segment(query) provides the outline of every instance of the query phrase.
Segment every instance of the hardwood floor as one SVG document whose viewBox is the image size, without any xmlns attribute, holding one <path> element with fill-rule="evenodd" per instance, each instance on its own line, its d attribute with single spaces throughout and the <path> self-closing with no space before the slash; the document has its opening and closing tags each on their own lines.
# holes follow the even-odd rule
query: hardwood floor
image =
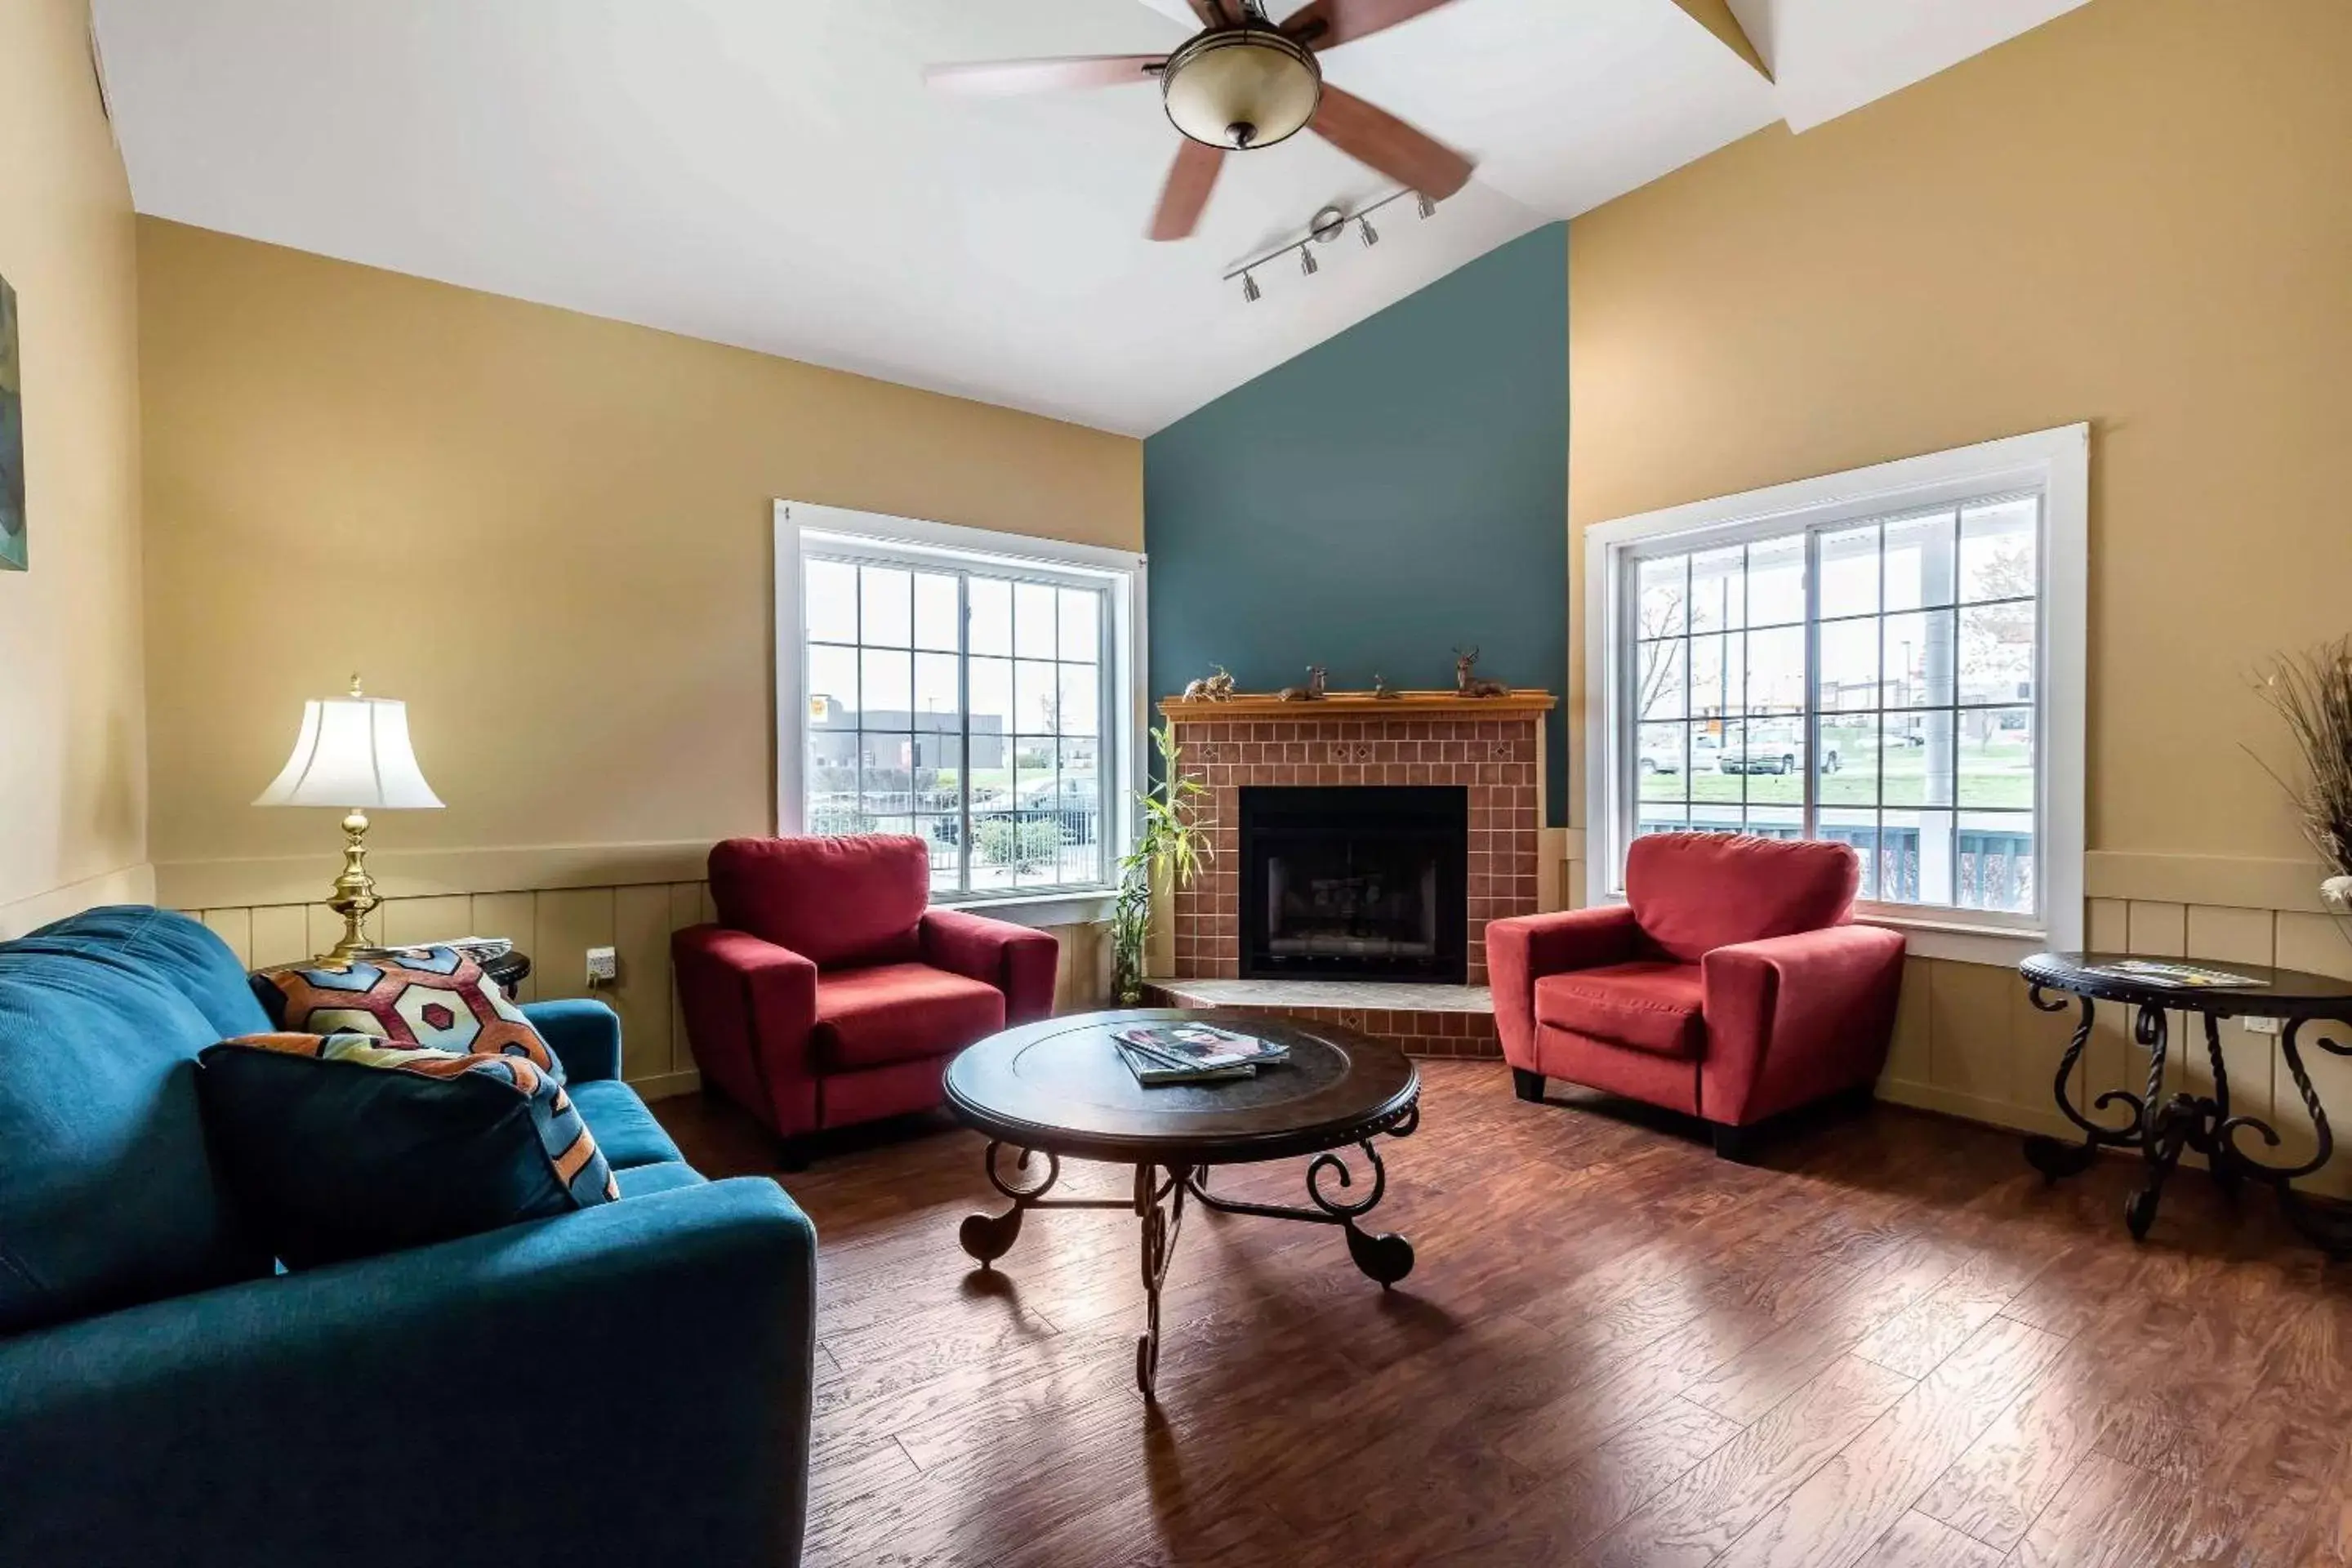
<svg viewBox="0 0 2352 1568">
<path fill-rule="evenodd" d="M 1374 1217 L 1414 1241 L 1417 1269 L 1388 1295 L 1356 1271 L 1331 1229 L 1189 1210 L 1168 1287 L 1158 1409 L 1132 1385 L 1142 1294 L 1131 1215 L 1039 1211 L 994 1274 L 974 1271 L 954 1239 L 965 1214 L 999 1208 L 970 1133 L 905 1128 L 782 1179 L 820 1229 L 820 1356 L 808 1563 L 824 1568 L 901 1565 L 1463 1564 L 1556 1568 L 1970 1568 L 2189 1563 L 2346 1568 L 2352 1551 L 2352 1292 L 2254 1196 L 2236 1217 L 2200 1175 L 2183 1173 L 2148 1244 L 2135 1247 L 2119 1223 L 2131 1167 L 2116 1160 L 2053 1190 L 2025 1169 L 2015 1138 L 1889 1108 L 1768 1147 L 1763 1169 L 1724 1163 L 1690 1134 L 1601 1112 L 1555 1086 L 1551 1104 L 1519 1103 L 1500 1063 L 1427 1062 L 1420 1132 L 1387 1146 L 1390 1194 Z M 772 1172 L 772 1152 L 745 1119 L 723 1106 L 676 1100 L 658 1108 L 696 1163 L 711 1174 Z M 1293 1201 L 1304 1162 L 1219 1173 L 1222 1192 Z M 1124 1196 L 1127 1170 L 1070 1163 L 1066 1194 Z"/>
</svg>

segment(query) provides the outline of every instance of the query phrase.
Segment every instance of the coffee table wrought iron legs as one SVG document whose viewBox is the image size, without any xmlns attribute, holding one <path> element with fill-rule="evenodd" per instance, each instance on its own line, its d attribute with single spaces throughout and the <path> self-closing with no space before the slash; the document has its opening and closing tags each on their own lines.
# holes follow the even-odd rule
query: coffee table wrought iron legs
<svg viewBox="0 0 2352 1568">
<path fill-rule="evenodd" d="M 1312 1207 L 1253 1203 L 1213 1196 L 1197 1173 L 1192 1184 L 1192 1195 L 1205 1206 L 1222 1212 L 1341 1226 L 1351 1258 L 1360 1271 L 1387 1289 L 1406 1277 L 1413 1267 L 1414 1254 L 1409 1240 L 1391 1233 L 1367 1233 L 1356 1222 L 1380 1203 L 1385 1193 L 1385 1168 L 1372 1136 L 1409 1137 L 1418 1126 L 1418 1106 L 1411 1106 L 1393 1123 L 1360 1141 L 1355 1147 L 1369 1167 L 1370 1177 L 1360 1195 L 1345 1195 L 1356 1182 L 1340 1151 L 1319 1153 L 1308 1167 L 1307 1187 Z M 1326 1192 L 1325 1177 L 1336 1178 L 1336 1191 Z"/>
<path fill-rule="evenodd" d="M 1136 1345 L 1137 1385 L 1147 1398 L 1154 1398 L 1161 1338 L 1160 1299 L 1180 1232 L 1186 1197 L 1222 1212 L 1339 1226 L 1345 1236 L 1351 1258 L 1361 1271 L 1386 1289 L 1410 1274 L 1415 1259 L 1411 1244 L 1400 1235 L 1365 1232 L 1358 1223 L 1385 1194 L 1385 1167 L 1372 1140 L 1377 1136 L 1407 1137 L 1418 1127 L 1418 1105 L 1412 1105 L 1369 1132 L 1354 1145 L 1370 1171 L 1361 1193 L 1340 1151 L 1318 1153 L 1307 1168 L 1307 1193 L 1312 1207 L 1251 1203 L 1211 1194 L 1206 1165 L 1180 1163 L 1137 1165 L 1131 1199 L 1047 1197 L 1060 1177 L 1060 1159 L 1051 1152 L 1017 1148 L 1009 1178 L 999 1158 L 1011 1146 L 992 1140 L 983 1156 L 990 1183 L 1013 1205 L 1002 1215 L 973 1214 L 962 1221 L 958 1237 L 962 1248 L 985 1269 L 1010 1250 L 1019 1235 L 1024 1213 L 1036 1208 L 1131 1209 L 1140 1225 L 1140 1274 L 1146 1295 L 1146 1326 Z M 1043 1171 L 1031 1171 L 1041 1157 Z"/>
<path fill-rule="evenodd" d="M 2217 1016 L 2200 1012 L 2214 1089 L 2209 1096 L 2179 1091 L 2164 1100 L 2163 1082 L 2169 1048 L 2168 1009 L 2156 1004 L 2138 1005 L 2134 1018 L 2134 1038 L 2149 1053 L 2146 1096 L 2117 1089 L 2102 1092 L 2090 1105 L 2097 1115 L 2121 1105 L 2130 1119 L 2107 1126 L 2077 1110 L 2072 1086 L 2093 1028 L 2094 1002 L 2087 995 L 2075 997 L 2080 1019 L 2053 1081 L 2061 1112 L 2084 1133 L 2080 1142 L 2037 1135 L 2025 1140 L 2026 1159 L 2051 1182 L 2081 1172 L 2105 1148 L 2137 1149 L 2142 1154 L 2147 1176 L 2126 1203 L 2126 1221 L 2135 1237 L 2145 1238 L 2156 1219 L 2164 1189 L 2186 1150 L 2206 1155 L 2212 1179 L 2231 1192 L 2242 1179 L 2274 1186 L 2285 1215 L 2304 1235 L 2336 1256 L 2352 1256 L 2352 1215 L 2313 1206 L 2294 1191 L 2292 1183 L 2319 1171 L 2334 1154 L 2333 1133 L 2301 1054 L 2302 1019 L 2286 1020 L 2278 1046 L 2314 1129 L 2316 1145 L 2311 1157 L 2292 1164 L 2274 1164 L 2247 1152 L 2238 1138 L 2250 1131 L 2266 1150 L 2282 1147 L 2282 1136 L 2269 1121 L 2250 1114 L 2234 1113 Z M 2064 1010 L 2066 998 L 2048 996 L 2035 984 L 2029 999 L 2041 1011 Z M 2320 1036 L 2313 1042 L 2333 1055 L 2352 1056 L 2352 1047 Z"/>
<path fill-rule="evenodd" d="M 1009 1182 L 1000 1169 L 999 1155 L 1008 1145 L 992 1140 L 984 1153 L 984 1168 L 992 1184 L 1013 1202 L 1013 1208 L 999 1215 L 978 1214 L 967 1216 L 959 1229 L 960 1245 L 984 1270 L 1011 1248 L 1020 1234 L 1024 1214 L 1032 1208 L 1123 1209 L 1129 1206 L 1126 1201 L 1111 1199 L 1048 1199 L 1045 1195 L 1059 1181 L 1060 1160 L 1054 1152 L 1019 1149 L 1013 1163 L 1016 1178 Z M 1041 1154 L 1045 1163 L 1042 1177 L 1028 1181 L 1022 1175 Z"/>
<path fill-rule="evenodd" d="M 1181 1228 L 1185 1194 L 1195 1172 L 1190 1167 L 1139 1165 L 1135 1172 L 1134 1208 L 1141 1223 L 1141 1277 L 1147 1295 L 1147 1331 L 1138 1340 L 1136 1362 L 1137 1384 L 1148 1400 L 1156 1397 L 1156 1379 L 1160 1343 L 1160 1296 Z"/>
</svg>

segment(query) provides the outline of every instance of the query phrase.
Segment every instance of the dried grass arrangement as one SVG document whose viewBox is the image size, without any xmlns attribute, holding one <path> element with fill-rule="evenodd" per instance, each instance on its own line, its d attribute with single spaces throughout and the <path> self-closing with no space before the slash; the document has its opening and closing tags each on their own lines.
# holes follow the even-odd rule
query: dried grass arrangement
<svg viewBox="0 0 2352 1568">
<path fill-rule="evenodd" d="M 2265 763 L 2261 763 L 2295 803 L 2306 839 L 2332 873 L 2322 890 L 2330 907 L 2342 913 L 2352 902 L 2352 637 L 2298 654 L 2278 656 L 2256 683 L 2256 691 L 2286 725 L 2301 754 L 2305 780 L 2298 784 Z"/>
</svg>

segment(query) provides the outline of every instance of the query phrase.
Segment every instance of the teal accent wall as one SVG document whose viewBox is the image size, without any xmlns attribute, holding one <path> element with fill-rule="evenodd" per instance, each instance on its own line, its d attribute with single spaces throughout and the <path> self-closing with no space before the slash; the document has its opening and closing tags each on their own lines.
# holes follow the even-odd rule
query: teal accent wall
<svg viewBox="0 0 2352 1568">
<path fill-rule="evenodd" d="M 1454 645 L 1480 647 L 1482 675 L 1562 694 L 1568 662 L 1568 226 L 1555 223 L 1489 253 L 1169 426 L 1145 442 L 1145 536 L 1150 563 L 1150 665 L 1155 700 L 1223 663 L 1247 691 L 1299 683 L 1308 663 L 1327 664 L 1334 688 L 1368 689 L 1376 671 L 1400 689 L 1451 687 Z M 1549 726 L 1549 814 L 1555 826 L 1566 821 L 1566 727 L 1556 712 Z M 1376 252 L 1336 258 L 1331 266 L 1380 266 Z M 1268 296 L 1252 310 L 1282 310 L 1280 293 Z"/>
</svg>

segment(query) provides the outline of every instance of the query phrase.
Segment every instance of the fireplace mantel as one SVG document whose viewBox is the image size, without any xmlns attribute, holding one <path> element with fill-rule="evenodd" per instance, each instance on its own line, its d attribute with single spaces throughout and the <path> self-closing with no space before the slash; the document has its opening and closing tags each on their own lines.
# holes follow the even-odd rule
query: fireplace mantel
<svg viewBox="0 0 2352 1568">
<path fill-rule="evenodd" d="M 1183 723 L 1231 721 L 1317 721 L 1333 718 L 1384 718 L 1408 720 L 1470 717 L 1518 720 L 1548 712 L 1557 705 L 1554 695 L 1538 689 L 1515 689 L 1505 696 L 1470 699 L 1451 691 L 1402 692 L 1383 699 L 1368 692 L 1333 692 L 1314 700 L 1286 700 L 1275 695 L 1237 695 L 1224 700 L 1169 698 L 1157 704 L 1162 717 Z"/>
</svg>

